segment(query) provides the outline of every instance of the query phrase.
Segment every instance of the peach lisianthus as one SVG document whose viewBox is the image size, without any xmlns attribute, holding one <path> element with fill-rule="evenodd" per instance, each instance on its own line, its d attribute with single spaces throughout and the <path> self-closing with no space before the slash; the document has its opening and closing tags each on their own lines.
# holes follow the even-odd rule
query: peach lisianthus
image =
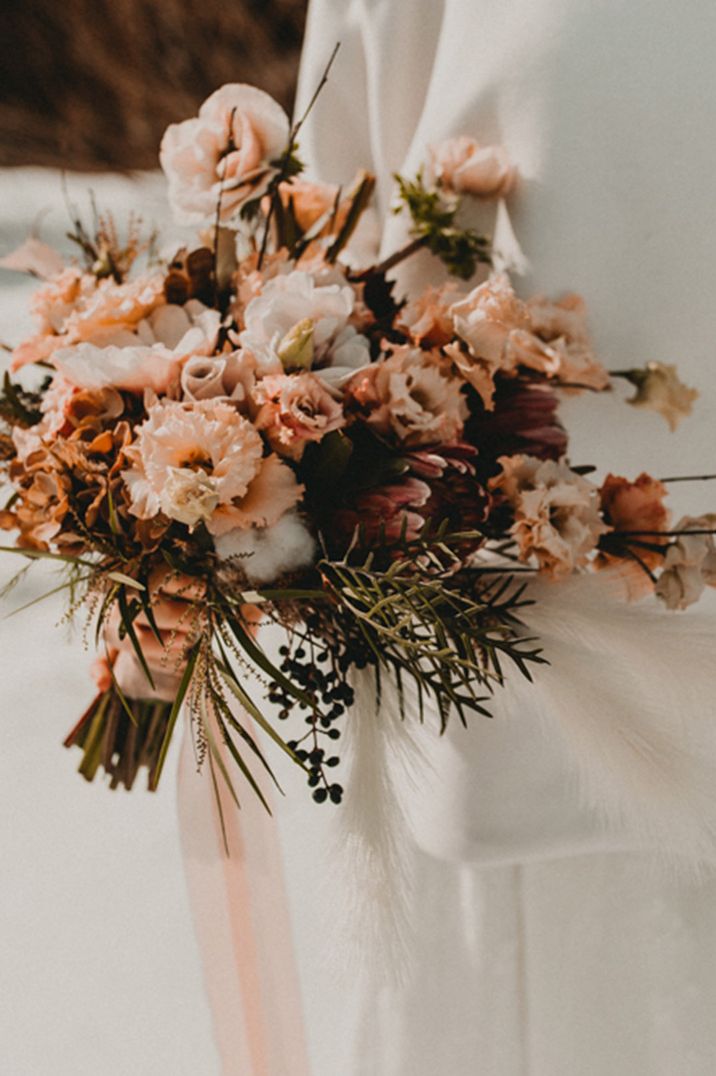
<svg viewBox="0 0 716 1076">
<path fill-rule="evenodd" d="M 200 223 L 213 218 L 219 204 L 221 222 L 227 224 L 246 201 L 261 195 L 276 172 L 275 161 L 287 147 L 289 135 L 289 120 L 282 107 L 264 91 L 245 84 L 227 84 L 212 94 L 201 106 L 197 117 L 168 126 L 160 146 L 160 162 L 169 182 L 169 199 L 176 218 L 184 223 Z"/>
<path fill-rule="evenodd" d="M 516 178 L 516 170 L 503 146 L 497 145 L 484 145 L 467 136 L 458 136 L 446 140 L 430 149 L 430 170 L 435 179 L 444 187 L 459 194 L 468 194 L 483 198 L 503 197 L 513 188 Z"/>
<path fill-rule="evenodd" d="M 427 344 L 432 347 L 440 347 L 449 343 L 454 334 L 452 317 L 450 311 L 457 298 L 457 286 L 452 281 L 438 288 L 429 286 L 418 296 L 406 305 L 399 314 L 399 325 L 405 329 L 416 344 Z"/>
<path fill-rule="evenodd" d="M 366 412 L 365 422 L 380 433 L 410 447 L 450 443 L 460 437 L 468 411 L 460 380 L 451 375 L 439 352 L 430 352 L 404 345 L 395 348 L 383 361 L 372 364 L 352 381 L 349 387 L 349 395 Z"/>
<path fill-rule="evenodd" d="M 449 311 L 456 334 L 466 344 L 466 350 L 457 345 L 449 345 L 446 350 L 461 376 L 473 386 L 480 395 L 487 409 L 493 409 L 494 375 L 499 372 L 510 374 L 514 372 L 515 360 L 507 347 L 514 332 L 530 329 L 530 322 L 527 307 L 515 294 L 506 274 L 500 273 L 493 276 L 450 307 Z"/>
<path fill-rule="evenodd" d="M 566 577 L 585 564 L 595 549 L 599 539 L 608 529 L 601 517 L 599 509 L 599 492 L 596 486 L 561 462 L 542 460 L 524 455 L 499 458 L 503 472 L 490 481 L 490 488 L 501 493 L 514 509 L 514 522 L 510 530 L 518 545 L 521 559 L 525 561 L 535 558 L 541 572 L 554 579 Z"/>
<path fill-rule="evenodd" d="M 95 287 L 69 314 L 64 322 L 63 333 L 67 344 L 85 342 L 100 343 L 121 330 L 133 330 L 142 319 L 146 318 L 159 306 L 165 303 L 163 274 L 152 274 L 144 274 L 130 281 L 118 283 L 111 279 L 100 280 Z"/>
<path fill-rule="evenodd" d="M 644 472 L 632 481 L 609 473 L 600 488 L 600 499 L 605 522 L 616 532 L 629 531 L 645 532 L 641 539 L 642 543 L 656 544 L 660 541 L 655 533 L 667 530 L 670 519 L 670 514 L 663 501 L 668 492 L 664 484 Z M 597 569 L 608 568 L 616 570 L 625 587 L 626 596 L 630 601 L 638 600 L 653 591 L 653 583 L 646 569 L 656 569 L 662 562 L 664 553 L 641 545 L 633 548 L 634 557 L 615 555 L 602 551 L 594 562 Z"/>
<path fill-rule="evenodd" d="M 181 371 L 181 386 L 184 400 L 200 400 L 227 397 L 243 411 L 247 409 L 255 383 L 255 362 L 251 356 L 241 351 L 233 351 L 210 356 L 193 355 L 184 364 Z"/>
<path fill-rule="evenodd" d="M 220 533 L 232 527 L 257 523 L 268 525 L 299 500 L 302 490 L 291 471 L 275 457 L 263 458 L 263 442 L 252 424 L 224 400 L 206 400 L 192 403 L 159 401 L 149 408 L 147 420 L 138 428 L 136 441 L 126 449 L 125 455 L 132 466 L 122 474 L 130 495 L 130 512 L 141 519 L 150 519 L 161 513 L 193 528 L 203 521 L 212 533 Z"/>
<path fill-rule="evenodd" d="M 523 351 L 519 361 L 526 365 L 531 365 L 527 356 L 541 352 L 551 364 L 544 372 L 570 385 L 581 386 L 600 391 L 608 387 L 610 379 L 608 372 L 595 356 L 588 332 L 586 306 L 583 299 L 577 294 L 569 293 L 554 302 L 540 295 L 533 297 L 527 302 L 532 338 L 531 342 L 522 342 Z"/>
<path fill-rule="evenodd" d="M 178 381 L 181 367 L 181 358 L 163 346 L 143 347 L 96 346 L 90 343 L 83 343 L 76 346 L 60 349 L 53 355 L 53 363 L 67 381 L 82 389 L 97 389 L 112 388 L 137 393 L 150 389 L 155 393 L 164 394 Z"/>
<path fill-rule="evenodd" d="M 217 310 L 211 309 L 196 299 L 190 299 L 182 305 L 164 302 L 153 309 L 146 318 L 142 318 L 132 329 L 122 328 L 108 336 L 105 343 L 120 346 L 150 346 L 160 344 L 172 351 L 178 356 L 211 354 L 214 349 L 221 322 L 221 315 Z"/>
<path fill-rule="evenodd" d="M 259 407 L 255 420 L 256 428 L 264 432 L 270 445 L 280 454 L 299 461 L 308 442 L 318 442 L 328 433 L 340 428 L 346 423 L 343 409 L 315 374 L 307 372 L 293 375 L 271 375 L 264 378 L 258 383 L 254 392 L 254 400 Z"/>
</svg>

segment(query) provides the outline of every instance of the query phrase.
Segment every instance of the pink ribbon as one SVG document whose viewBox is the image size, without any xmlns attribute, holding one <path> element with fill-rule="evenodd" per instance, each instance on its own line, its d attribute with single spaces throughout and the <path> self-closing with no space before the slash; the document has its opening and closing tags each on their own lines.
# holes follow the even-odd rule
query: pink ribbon
<svg viewBox="0 0 716 1076">
<path fill-rule="evenodd" d="M 277 824 L 237 774 L 235 785 L 242 804 L 238 811 L 220 775 L 216 774 L 229 850 L 227 857 L 208 761 L 197 774 L 191 734 L 187 727 L 180 757 L 178 795 L 179 820 L 186 875 L 223 1076 L 310 1076 L 298 978 L 294 957 L 290 919 Z M 262 790 L 270 804 L 272 790 L 263 781 Z M 226 758 L 225 763 L 231 771 L 232 759 Z"/>
</svg>

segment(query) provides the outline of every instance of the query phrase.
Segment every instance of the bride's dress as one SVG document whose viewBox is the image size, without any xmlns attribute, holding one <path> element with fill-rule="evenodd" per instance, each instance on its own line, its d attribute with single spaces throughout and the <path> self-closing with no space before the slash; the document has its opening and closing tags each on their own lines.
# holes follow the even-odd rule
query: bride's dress
<svg viewBox="0 0 716 1076">
<path fill-rule="evenodd" d="M 715 8 L 702 0 L 676 7 L 664 0 L 444 0 L 312 0 L 298 103 L 307 101 L 337 40 L 343 45 L 325 91 L 304 129 L 302 144 L 313 177 L 344 182 L 362 165 L 384 176 L 417 170 L 430 143 L 459 132 L 506 145 L 523 179 L 494 223 L 497 247 L 508 253 L 517 240 L 526 260 L 518 286 L 523 292 L 577 290 L 587 299 L 599 355 L 613 370 L 654 360 L 674 362 L 702 394 L 696 415 L 673 437 L 656 417 L 634 413 L 612 398 L 569 401 L 566 407 L 573 461 L 595 461 L 602 472 L 667 474 L 713 472 L 716 245 L 712 178 L 716 172 Z M 414 969 L 406 985 L 365 990 L 334 979 L 324 942 L 332 912 L 346 899 L 339 889 L 325 899 L 326 857 L 334 817 L 310 804 L 298 781 L 279 813 L 313 1076 L 710 1076 L 716 1069 L 716 882 L 664 874 L 626 831 L 606 835 L 597 818 L 579 799 L 567 751 L 524 712 L 512 712 L 430 742 L 437 778 L 412 819 L 416 848 Z M 383 251 L 393 251 L 405 240 L 404 222 L 388 215 L 389 184 L 379 190 Z M 674 488 L 674 510 L 705 502 L 710 487 Z M 400 274 L 403 287 L 415 285 L 435 268 L 422 256 Z"/>
</svg>

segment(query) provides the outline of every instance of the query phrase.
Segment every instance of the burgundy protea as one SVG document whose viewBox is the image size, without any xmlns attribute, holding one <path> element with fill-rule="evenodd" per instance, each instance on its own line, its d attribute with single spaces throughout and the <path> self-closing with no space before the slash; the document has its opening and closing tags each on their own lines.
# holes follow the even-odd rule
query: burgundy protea
<svg viewBox="0 0 716 1076">
<path fill-rule="evenodd" d="M 482 462 L 487 465 L 502 455 L 526 454 L 541 459 L 559 460 L 566 453 L 567 435 L 557 416 L 558 399 L 547 385 L 520 380 L 512 381 L 501 381 L 494 399 L 494 411 L 488 411 L 476 403 L 465 430 L 465 437 L 477 447 Z"/>
<path fill-rule="evenodd" d="M 480 531 L 488 516 L 491 502 L 491 495 L 476 475 L 477 450 L 474 446 L 462 442 L 411 453 L 408 457 L 411 472 L 423 478 L 430 488 L 430 498 L 421 509 L 422 515 L 436 527 L 446 522 L 450 531 Z M 473 542 L 464 552 L 472 552 L 475 547 Z"/>
<path fill-rule="evenodd" d="M 423 481 L 409 474 L 394 482 L 356 493 L 348 506 L 340 509 L 332 516 L 329 536 L 332 547 L 345 549 L 357 531 L 361 546 L 376 546 L 415 539 L 425 525 L 426 519 L 423 509 L 431 497 L 431 487 Z"/>
</svg>

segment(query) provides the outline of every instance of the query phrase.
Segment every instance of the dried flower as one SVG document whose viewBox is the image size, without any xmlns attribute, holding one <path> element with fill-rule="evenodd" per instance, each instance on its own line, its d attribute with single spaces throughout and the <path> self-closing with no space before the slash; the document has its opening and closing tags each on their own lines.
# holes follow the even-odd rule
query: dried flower
<svg viewBox="0 0 716 1076">
<path fill-rule="evenodd" d="M 676 429 L 681 419 L 691 414 L 694 402 L 699 396 L 698 391 L 688 387 L 680 381 L 675 366 L 650 361 L 644 369 L 633 369 L 621 375 L 637 387 L 636 395 L 627 400 L 632 406 L 654 411 L 662 415 L 672 431 Z"/>
</svg>

